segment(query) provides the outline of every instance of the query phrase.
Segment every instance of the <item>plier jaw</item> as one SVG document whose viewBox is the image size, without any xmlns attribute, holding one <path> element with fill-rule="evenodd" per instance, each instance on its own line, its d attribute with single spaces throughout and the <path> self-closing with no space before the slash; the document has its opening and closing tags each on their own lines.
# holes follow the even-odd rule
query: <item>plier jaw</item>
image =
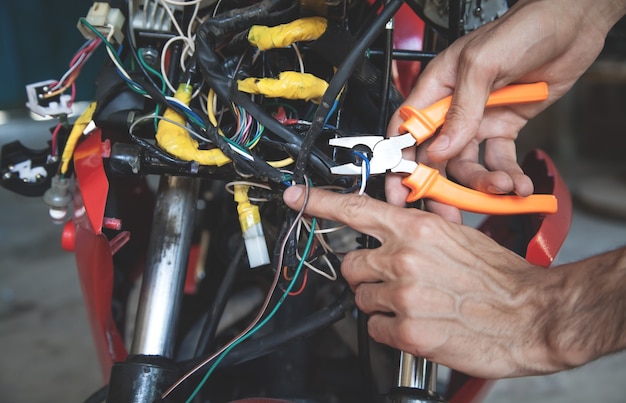
<svg viewBox="0 0 626 403">
<path fill-rule="evenodd" d="M 330 146 L 352 149 L 359 146 L 366 146 L 371 152 L 372 157 L 369 162 L 370 166 L 370 174 L 382 174 L 388 171 L 411 173 L 418 166 L 414 161 L 406 160 L 402 157 L 402 149 L 416 145 L 415 137 L 408 133 L 403 135 L 386 138 L 382 136 L 359 136 L 335 138 L 328 141 Z M 348 163 L 331 168 L 331 173 L 342 175 L 360 175 L 362 172 L 362 167 L 353 163 Z"/>
</svg>

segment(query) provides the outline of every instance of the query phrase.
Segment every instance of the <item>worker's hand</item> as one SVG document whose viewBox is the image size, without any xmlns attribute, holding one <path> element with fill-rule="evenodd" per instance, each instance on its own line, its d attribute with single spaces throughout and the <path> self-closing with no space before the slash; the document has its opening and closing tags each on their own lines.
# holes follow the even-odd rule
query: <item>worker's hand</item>
<svg viewBox="0 0 626 403">
<path fill-rule="evenodd" d="M 554 285 L 549 272 L 531 265 L 523 259 L 472 228 L 449 222 L 436 214 L 394 206 L 365 196 L 338 194 L 312 188 L 305 212 L 310 215 L 338 221 L 378 239 L 382 244 L 380 248 L 351 251 L 343 260 L 341 271 L 355 293 L 356 302 L 360 309 L 371 315 L 368 326 L 370 335 L 377 341 L 473 375 L 488 378 L 552 372 L 556 368 L 546 345 L 545 326 L 550 326 L 541 315 L 542 310 L 555 310 L 550 298 L 560 298 L 557 291 L 542 292 Z M 292 186 L 285 191 L 284 200 L 292 209 L 300 209 L 304 200 L 301 186 Z"/>
<path fill-rule="evenodd" d="M 527 121 L 563 95 L 593 62 L 603 47 L 605 37 L 611 27 L 624 13 L 624 1 L 596 0 L 584 0 L 573 2 L 566 0 L 520 0 L 501 18 L 459 39 L 429 63 L 404 103 L 421 109 L 446 96 L 453 95 L 452 105 L 440 133 L 431 142 L 419 148 L 417 160 L 446 172 L 464 185 L 485 192 L 498 194 L 515 193 L 524 197 L 534 192 L 532 183 L 516 162 L 515 138 Z M 484 105 L 490 92 L 511 83 L 527 83 L 544 81 L 549 84 L 550 97 L 545 102 L 484 109 Z M 409 190 L 403 187 L 397 174 L 387 176 L 386 191 L 388 202 L 403 206 Z M 430 202 L 427 207 L 451 220 L 460 222 L 460 215 L 457 209 Z M 388 128 L 388 136 L 397 134 L 401 119 L 396 111 Z M 485 143 L 484 166 L 478 162 L 479 145 Z"/>
</svg>

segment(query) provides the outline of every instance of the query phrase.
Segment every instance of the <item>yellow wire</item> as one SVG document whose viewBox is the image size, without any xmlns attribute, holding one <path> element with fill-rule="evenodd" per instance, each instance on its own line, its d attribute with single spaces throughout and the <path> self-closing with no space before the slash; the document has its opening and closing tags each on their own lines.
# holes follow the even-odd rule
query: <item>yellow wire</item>
<svg viewBox="0 0 626 403">
<path fill-rule="evenodd" d="M 96 102 L 92 102 L 78 118 L 74 124 L 64 148 L 61 160 L 61 174 L 63 175 L 68 171 L 69 163 L 72 158 L 77 143 L 87 125 L 91 120 L 96 108 L 97 104 Z"/>
</svg>

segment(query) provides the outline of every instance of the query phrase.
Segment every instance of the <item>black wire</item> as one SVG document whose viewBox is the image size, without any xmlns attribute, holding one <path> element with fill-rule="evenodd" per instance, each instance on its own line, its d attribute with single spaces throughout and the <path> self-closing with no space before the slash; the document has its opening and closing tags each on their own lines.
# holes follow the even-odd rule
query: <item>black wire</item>
<svg viewBox="0 0 626 403">
<path fill-rule="evenodd" d="M 201 330 L 200 335 L 194 356 L 199 356 L 205 354 L 215 336 L 216 331 L 229 295 L 235 280 L 241 260 L 244 254 L 245 248 L 243 241 L 235 253 L 235 254 L 226 271 L 214 298 L 211 304 L 211 308 Z"/>
<path fill-rule="evenodd" d="M 374 20 L 367 32 L 356 42 L 355 46 L 342 63 L 331 80 L 327 89 L 313 118 L 311 127 L 309 129 L 302 144 L 294 170 L 294 180 L 298 183 L 302 183 L 306 167 L 310 157 L 313 146 L 321 133 L 327 116 L 335 100 L 347 81 L 351 75 L 359 59 L 363 57 L 365 51 L 377 37 L 388 21 L 397 11 L 404 2 L 403 0 L 391 0 Z"/>
<path fill-rule="evenodd" d="M 391 78 L 393 48 L 394 32 L 393 26 L 386 29 L 385 34 L 386 40 L 384 52 L 384 60 L 383 75 L 381 95 L 381 106 L 378 124 L 378 134 L 383 135 L 386 133 L 386 128 L 388 120 L 390 97 L 390 92 L 392 77 Z"/>
<path fill-rule="evenodd" d="M 221 368 L 234 366 L 268 354 L 274 351 L 281 346 L 296 339 L 309 336 L 319 329 L 324 328 L 345 317 L 346 311 L 352 308 L 352 304 L 353 298 L 350 292 L 344 291 L 340 297 L 328 306 L 319 310 L 312 314 L 291 323 L 288 328 L 275 331 L 270 333 L 241 343 L 232 349 L 229 353 L 220 363 L 219 367 Z M 201 357 L 179 363 L 183 371 L 187 368 L 194 368 L 199 362 L 203 362 L 203 358 Z"/>
</svg>

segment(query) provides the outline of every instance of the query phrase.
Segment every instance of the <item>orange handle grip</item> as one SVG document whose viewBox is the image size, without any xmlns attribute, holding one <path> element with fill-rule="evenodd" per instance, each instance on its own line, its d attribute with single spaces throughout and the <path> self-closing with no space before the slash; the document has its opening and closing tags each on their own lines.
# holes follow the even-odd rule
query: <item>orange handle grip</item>
<svg viewBox="0 0 626 403">
<path fill-rule="evenodd" d="M 429 198 L 458 208 L 465 211 L 485 214 L 508 215 L 516 214 L 539 213 L 553 214 L 557 211 L 558 205 L 556 196 L 547 194 L 537 194 L 526 197 L 507 195 L 492 195 L 461 186 L 441 176 L 437 170 L 427 166 L 419 164 L 411 175 L 403 179 L 402 183 L 411 189 L 407 202 L 412 202 L 422 198 Z"/>
<path fill-rule="evenodd" d="M 408 132 L 412 134 L 418 145 L 433 135 L 437 129 L 444 122 L 452 100 L 452 96 L 449 96 L 423 109 L 419 110 L 407 105 L 400 108 L 400 115 L 405 122 L 399 128 L 399 133 L 404 133 Z M 515 84 L 506 86 L 491 93 L 486 103 L 486 107 L 523 103 L 536 102 L 546 100 L 549 94 L 547 83 L 543 82 L 528 84 Z"/>
</svg>

